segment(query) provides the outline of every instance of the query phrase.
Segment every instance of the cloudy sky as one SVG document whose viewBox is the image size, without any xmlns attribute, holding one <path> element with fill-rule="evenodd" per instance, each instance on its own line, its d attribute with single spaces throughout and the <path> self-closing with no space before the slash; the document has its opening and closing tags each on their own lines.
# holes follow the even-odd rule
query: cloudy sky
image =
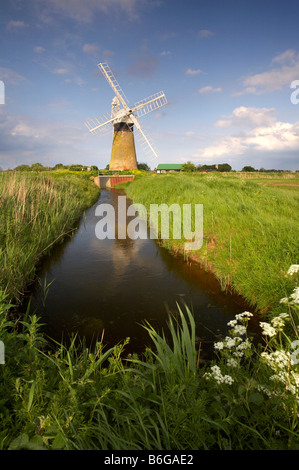
<svg viewBox="0 0 299 470">
<path fill-rule="evenodd" d="M 5 87 L 5 97 L 0 85 L 0 166 L 4 169 L 37 162 L 47 165 L 80 163 L 104 168 L 111 159 L 112 128 L 105 134 L 91 135 L 83 123 L 110 111 L 113 92 L 97 67 L 98 62 L 108 62 L 131 105 L 163 89 L 168 99 L 168 105 L 139 119 L 140 123 L 153 142 L 159 156 L 158 161 L 145 154 L 138 140 L 136 144 L 138 162 L 146 162 L 153 168 L 159 163 L 182 163 L 189 160 L 197 164 L 229 163 L 236 171 L 249 164 L 256 168 L 299 169 L 299 19 L 299 2 L 295 0 L 141 0 L 5 0 L 0 3 L 1 37 L 0 78 Z"/>
</svg>

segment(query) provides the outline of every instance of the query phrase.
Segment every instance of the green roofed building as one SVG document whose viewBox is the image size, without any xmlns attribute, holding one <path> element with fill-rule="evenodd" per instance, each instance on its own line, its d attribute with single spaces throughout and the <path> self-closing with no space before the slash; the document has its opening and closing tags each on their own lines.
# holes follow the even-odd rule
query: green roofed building
<svg viewBox="0 0 299 470">
<path fill-rule="evenodd" d="M 159 173 L 173 172 L 177 172 L 181 171 L 182 165 L 183 164 L 159 164 L 156 169 L 156 172 Z"/>
</svg>

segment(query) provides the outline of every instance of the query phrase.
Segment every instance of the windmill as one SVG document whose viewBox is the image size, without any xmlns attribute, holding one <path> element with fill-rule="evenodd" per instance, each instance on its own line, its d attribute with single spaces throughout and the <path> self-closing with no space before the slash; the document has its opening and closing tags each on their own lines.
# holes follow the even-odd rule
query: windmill
<svg viewBox="0 0 299 470">
<path fill-rule="evenodd" d="M 145 115 L 167 104 L 166 96 L 162 91 L 138 102 L 131 108 L 125 95 L 120 87 L 109 66 L 107 63 L 99 63 L 98 66 L 114 92 L 115 96 L 112 101 L 111 114 L 107 114 L 95 119 L 88 120 L 85 124 L 92 134 L 96 134 L 106 129 L 110 123 L 113 127 L 114 131 L 110 165 L 110 170 L 114 170 L 137 169 L 137 163 L 134 136 L 134 124 L 145 150 L 149 151 L 153 157 L 157 158 L 157 154 L 149 138 L 141 127 L 137 118 Z"/>
</svg>

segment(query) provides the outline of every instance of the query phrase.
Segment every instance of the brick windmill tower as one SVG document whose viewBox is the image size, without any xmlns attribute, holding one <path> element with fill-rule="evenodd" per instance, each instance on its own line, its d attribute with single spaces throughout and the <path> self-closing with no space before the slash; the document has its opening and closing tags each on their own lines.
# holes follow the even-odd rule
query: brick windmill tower
<svg viewBox="0 0 299 470">
<path fill-rule="evenodd" d="M 157 159 L 157 155 L 148 137 L 142 129 L 137 119 L 138 118 L 167 104 L 167 101 L 164 93 L 160 92 L 136 103 L 132 108 L 128 105 L 128 101 L 125 95 L 121 89 L 110 68 L 107 63 L 99 63 L 98 66 L 114 92 L 115 96 L 112 101 L 111 114 L 107 114 L 93 120 L 89 120 L 85 123 L 90 132 L 95 134 L 105 129 L 107 125 L 111 124 L 114 130 L 111 156 L 109 170 L 116 170 L 137 169 L 137 162 L 134 135 L 134 125 L 137 130 L 143 144 L 152 154 Z"/>
</svg>

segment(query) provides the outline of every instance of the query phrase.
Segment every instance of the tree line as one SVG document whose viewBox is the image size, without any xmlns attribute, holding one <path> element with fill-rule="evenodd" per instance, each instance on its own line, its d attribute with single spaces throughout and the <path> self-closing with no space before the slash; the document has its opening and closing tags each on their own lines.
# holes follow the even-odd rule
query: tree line
<svg viewBox="0 0 299 470">
<path fill-rule="evenodd" d="M 34 163 L 30 166 L 27 164 L 22 164 L 14 168 L 15 171 L 39 171 L 60 170 L 64 170 L 64 169 L 72 171 L 89 171 L 98 170 L 98 167 L 94 165 L 90 166 L 80 165 L 82 164 L 77 164 L 65 165 L 61 163 L 59 163 L 52 167 L 46 166 L 44 166 L 40 163 Z"/>
<path fill-rule="evenodd" d="M 27 164 L 21 164 L 14 168 L 15 171 L 46 171 L 57 170 L 84 171 L 96 171 L 100 169 L 95 165 L 88 166 L 79 164 L 66 165 L 59 163 L 52 167 L 48 166 L 44 166 L 40 163 L 33 163 L 31 166 Z M 221 172 L 228 172 L 233 171 L 231 166 L 227 163 L 206 165 L 196 165 L 190 161 L 188 161 L 182 165 L 181 171 L 186 172 L 214 172 L 212 171 Z M 288 170 L 267 169 L 263 168 L 257 169 L 249 165 L 247 165 L 242 168 L 241 172 L 275 172 L 290 171 Z M 137 166 L 139 170 L 151 171 L 150 167 L 145 163 L 137 162 Z M 109 163 L 106 167 L 107 170 L 109 170 Z M 0 166 L 0 171 L 3 171 L 1 167 Z"/>
<path fill-rule="evenodd" d="M 188 162 L 182 165 L 181 171 L 188 172 L 197 172 L 195 171 L 204 172 L 214 171 L 223 172 L 228 172 L 233 171 L 231 166 L 227 163 L 207 165 L 196 165 L 189 161 Z M 290 171 L 288 170 L 284 170 L 270 169 L 260 168 L 259 170 L 249 165 L 247 165 L 242 168 L 241 172 L 275 172 Z"/>
</svg>

